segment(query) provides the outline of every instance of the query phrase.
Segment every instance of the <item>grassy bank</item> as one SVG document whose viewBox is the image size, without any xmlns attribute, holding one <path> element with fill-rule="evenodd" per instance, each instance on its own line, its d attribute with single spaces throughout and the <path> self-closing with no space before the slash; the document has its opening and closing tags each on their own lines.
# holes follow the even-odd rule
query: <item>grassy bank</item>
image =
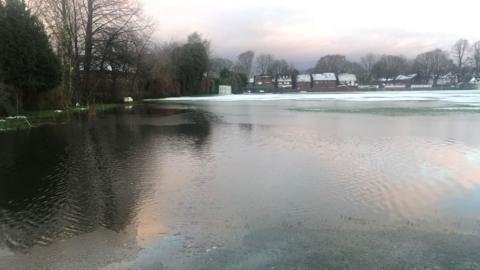
<svg viewBox="0 0 480 270">
<path fill-rule="evenodd" d="M 74 114 L 93 114 L 110 110 L 119 107 L 138 104 L 138 103 L 127 104 L 119 103 L 109 103 L 107 104 L 98 104 L 87 107 L 73 107 L 66 110 L 52 110 L 32 111 L 28 111 L 21 114 L 21 116 L 0 116 L 0 132 L 4 131 L 20 129 L 25 129 L 47 125 L 53 125 L 67 123 Z"/>
</svg>

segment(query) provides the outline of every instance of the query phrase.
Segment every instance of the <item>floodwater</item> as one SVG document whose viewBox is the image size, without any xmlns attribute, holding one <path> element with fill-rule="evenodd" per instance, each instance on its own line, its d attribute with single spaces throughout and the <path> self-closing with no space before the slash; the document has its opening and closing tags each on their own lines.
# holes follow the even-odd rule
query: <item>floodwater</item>
<svg viewBox="0 0 480 270">
<path fill-rule="evenodd" d="M 182 98 L 153 101 L 147 106 L 122 108 L 95 116 L 83 117 L 64 125 L 42 127 L 24 131 L 0 133 L 0 269 L 307 269 L 480 269 L 480 91 L 437 92 L 401 92 L 287 95 L 253 95 L 205 98 Z"/>
</svg>

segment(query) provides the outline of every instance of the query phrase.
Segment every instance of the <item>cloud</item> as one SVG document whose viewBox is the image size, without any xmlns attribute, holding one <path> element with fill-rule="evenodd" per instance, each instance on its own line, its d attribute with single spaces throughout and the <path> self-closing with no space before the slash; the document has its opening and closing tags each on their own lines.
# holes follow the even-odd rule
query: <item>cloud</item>
<svg viewBox="0 0 480 270">
<path fill-rule="evenodd" d="M 342 53 L 354 58 L 368 52 L 402 54 L 408 56 L 412 56 L 422 51 L 438 47 L 448 49 L 460 37 L 475 40 L 480 37 L 476 32 L 477 3 L 473 0 L 461 0 L 445 3 L 428 1 L 408 0 L 396 1 L 366 0 L 362 1 L 354 0 L 319 1 L 314 2 L 305 0 L 289 1 L 226 1 L 210 0 L 196 1 L 190 0 L 182 1 L 144 0 L 147 15 L 152 16 L 157 23 L 157 38 L 164 41 L 184 39 L 191 32 L 198 31 L 212 41 L 213 50 L 217 55 L 232 58 L 240 52 L 250 49 L 260 52 L 270 53 L 297 63 L 315 62 L 321 55 L 329 53 Z"/>
</svg>

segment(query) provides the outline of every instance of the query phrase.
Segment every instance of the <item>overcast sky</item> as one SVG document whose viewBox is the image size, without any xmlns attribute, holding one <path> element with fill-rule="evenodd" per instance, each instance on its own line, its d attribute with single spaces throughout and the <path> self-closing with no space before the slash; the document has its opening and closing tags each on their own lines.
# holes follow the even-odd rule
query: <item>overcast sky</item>
<svg viewBox="0 0 480 270">
<path fill-rule="evenodd" d="M 413 56 L 420 52 L 434 48 L 450 49 L 453 43 L 460 38 L 466 38 L 472 41 L 480 40 L 479 19 L 480 0 L 431 1 L 423 0 L 352 0 L 312 1 L 302 0 L 288 1 L 259 0 L 255 1 L 245 0 L 232 1 L 202 0 L 143 0 L 147 16 L 151 17 L 156 24 L 155 38 L 162 41 L 183 40 L 190 32 L 197 31 L 212 42 L 212 48 L 216 56 L 233 58 L 241 52 L 250 49 L 258 53 L 272 53 L 278 58 L 284 58 L 294 63 L 301 69 L 313 65 L 320 56 L 333 53 L 345 54 L 351 59 L 357 59 L 366 52 L 400 54 Z"/>
</svg>

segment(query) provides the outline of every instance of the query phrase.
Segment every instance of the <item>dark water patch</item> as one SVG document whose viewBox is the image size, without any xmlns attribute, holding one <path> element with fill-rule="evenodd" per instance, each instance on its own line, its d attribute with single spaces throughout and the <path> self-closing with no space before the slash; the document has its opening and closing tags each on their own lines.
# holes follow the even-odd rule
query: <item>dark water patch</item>
<svg viewBox="0 0 480 270">
<path fill-rule="evenodd" d="M 139 209 L 139 205 L 149 191 L 149 180 L 137 177 L 147 156 L 138 153 L 148 153 L 150 150 L 148 146 L 157 134 L 149 126 L 138 126 L 118 111 L 101 115 L 65 126 L 42 127 L 28 131 L 20 131 L 1 134 L 0 151 L 0 219 L 1 228 L 0 241 L 13 250 L 24 250 L 35 245 L 48 245 L 55 241 L 104 228 L 120 232 L 133 221 Z M 177 111 L 164 111 L 153 109 L 140 112 L 163 117 L 181 113 Z M 182 128 L 192 136 L 204 137 L 209 135 L 207 130 L 199 128 L 199 133 L 190 128 Z"/>
</svg>

